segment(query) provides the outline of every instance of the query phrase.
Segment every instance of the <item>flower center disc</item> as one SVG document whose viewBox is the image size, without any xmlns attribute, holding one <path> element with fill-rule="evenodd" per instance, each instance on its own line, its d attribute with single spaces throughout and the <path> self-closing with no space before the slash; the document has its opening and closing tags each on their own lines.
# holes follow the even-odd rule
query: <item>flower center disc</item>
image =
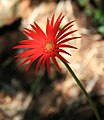
<svg viewBox="0 0 104 120">
<path fill-rule="evenodd" d="M 48 52 L 49 52 L 53 51 L 55 47 L 53 42 L 49 41 L 50 42 L 46 43 L 45 47 L 45 51 Z"/>
</svg>

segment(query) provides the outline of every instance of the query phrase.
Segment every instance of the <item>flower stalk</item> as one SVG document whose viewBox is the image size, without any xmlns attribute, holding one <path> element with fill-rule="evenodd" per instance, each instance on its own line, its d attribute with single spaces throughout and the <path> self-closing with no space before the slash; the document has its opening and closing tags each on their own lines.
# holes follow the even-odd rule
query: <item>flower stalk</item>
<svg viewBox="0 0 104 120">
<path fill-rule="evenodd" d="M 62 61 L 67 68 L 68 70 L 71 74 L 77 83 L 80 88 L 83 92 L 87 98 L 88 101 L 94 112 L 96 116 L 97 120 L 101 120 L 100 116 L 98 112 L 94 103 L 89 95 L 86 91 L 84 87 L 80 81 L 75 74 L 71 68 L 66 62 Z"/>
<path fill-rule="evenodd" d="M 24 33 L 31 38 L 31 40 L 29 39 L 25 40 L 21 40 L 19 43 L 19 45 L 14 46 L 13 49 L 23 49 L 25 50 L 14 57 L 17 58 L 17 62 L 18 61 L 22 59 L 23 60 L 19 65 L 20 68 L 23 64 L 28 63 L 26 69 L 27 72 L 33 62 L 37 61 L 36 69 L 36 73 L 37 72 L 41 64 L 42 66 L 42 71 L 44 74 L 44 69 L 45 63 L 48 71 L 48 75 L 50 75 L 50 58 L 52 58 L 52 60 L 55 65 L 60 72 L 60 67 L 57 62 L 56 57 L 60 59 L 61 61 L 65 61 L 63 62 L 68 69 L 71 74 L 74 78 L 77 83 L 83 92 L 86 96 L 97 118 L 97 120 L 101 120 L 101 119 L 93 102 L 88 94 L 79 80 L 70 67 L 67 63 L 69 62 L 61 55 L 59 54 L 62 53 L 66 54 L 70 56 L 71 56 L 71 54 L 63 49 L 63 48 L 67 48 L 72 49 L 70 48 L 76 49 L 78 49 L 77 48 L 71 45 L 67 45 L 67 42 L 73 40 L 80 38 L 82 37 L 67 37 L 70 35 L 77 31 L 78 30 L 71 30 L 71 26 L 72 28 L 74 24 L 74 21 L 69 22 L 59 30 L 60 26 L 60 25 L 62 21 L 65 16 L 61 12 L 55 22 L 54 15 L 55 17 L 54 13 L 51 18 L 52 19 L 47 19 L 46 30 L 46 35 L 43 31 L 38 25 L 35 21 L 33 25 L 31 25 L 31 26 L 33 30 L 26 28 L 24 28 Z M 38 58 L 38 62 L 37 60 Z"/>
</svg>

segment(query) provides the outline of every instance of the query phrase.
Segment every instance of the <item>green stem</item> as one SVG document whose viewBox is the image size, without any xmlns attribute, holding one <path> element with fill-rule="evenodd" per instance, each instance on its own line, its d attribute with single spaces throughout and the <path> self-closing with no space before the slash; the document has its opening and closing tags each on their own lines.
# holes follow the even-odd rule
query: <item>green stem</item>
<svg viewBox="0 0 104 120">
<path fill-rule="evenodd" d="M 75 80 L 79 86 L 80 88 L 83 92 L 87 98 L 89 103 L 91 106 L 96 116 L 97 120 L 101 120 L 100 116 L 97 110 L 95 105 L 89 95 L 86 91 L 82 84 L 75 74 L 71 68 L 67 63 L 62 61 L 65 65 Z"/>
</svg>

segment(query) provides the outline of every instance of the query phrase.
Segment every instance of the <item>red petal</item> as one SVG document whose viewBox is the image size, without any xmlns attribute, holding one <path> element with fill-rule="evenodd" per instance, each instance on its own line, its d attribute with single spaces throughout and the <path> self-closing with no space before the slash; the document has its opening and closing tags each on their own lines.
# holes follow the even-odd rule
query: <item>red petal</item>
<svg viewBox="0 0 104 120">
<path fill-rule="evenodd" d="M 55 37 L 58 31 L 60 24 L 65 16 L 62 16 L 62 12 L 57 19 L 54 26 L 53 31 L 54 29 L 53 33 L 54 31 L 54 37 Z"/>
<path fill-rule="evenodd" d="M 75 30 L 71 31 L 63 35 L 58 39 L 56 40 L 58 41 L 62 40 L 65 36 L 66 37 L 71 34 L 77 31 L 78 30 Z"/>
<path fill-rule="evenodd" d="M 34 29 L 37 33 L 36 28 L 34 25 L 30 24 L 33 29 Z"/>
<path fill-rule="evenodd" d="M 46 31 L 46 33 L 48 37 L 48 39 L 51 39 L 56 40 L 53 38 L 55 38 L 57 31 L 58 33 L 59 26 L 61 22 L 64 17 L 63 15 L 62 17 L 62 12 L 57 19 L 53 27 L 54 19 L 54 14 L 52 17 L 51 22 L 48 18 L 47 20 Z"/>
<path fill-rule="evenodd" d="M 48 73 L 49 76 L 50 74 L 50 57 L 47 57 L 46 62 Z"/>
<path fill-rule="evenodd" d="M 34 50 L 27 50 L 23 52 L 15 56 L 15 57 L 19 57 L 24 58 L 34 54 Z"/>
<path fill-rule="evenodd" d="M 51 24 L 50 25 L 50 21 L 47 17 L 47 22 L 46 29 L 46 33 L 49 39 L 51 38 L 52 33 L 51 33 L 53 28 Z"/>
<path fill-rule="evenodd" d="M 59 32 L 57 36 L 56 35 L 56 39 L 57 39 L 64 33 L 74 25 L 75 24 L 71 25 L 65 29 L 62 28 Z"/>
<path fill-rule="evenodd" d="M 38 69 L 41 63 L 44 58 L 44 54 L 43 56 L 41 56 L 37 63 L 36 68 L 36 74 L 38 71 Z"/>
<path fill-rule="evenodd" d="M 70 54 L 64 50 L 62 49 L 57 49 L 54 51 L 61 52 L 67 54 L 71 56 L 71 54 Z"/>
<path fill-rule="evenodd" d="M 42 30 L 37 24 L 37 23 L 34 22 L 34 23 L 36 27 L 35 26 L 35 31 L 42 37 L 44 38 L 42 39 L 46 39 L 46 35 L 45 34 Z"/>
<path fill-rule="evenodd" d="M 54 23 L 54 13 L 51 20 L 51 24 L 53 27 Z"/>
<path fill-rule="evenodd" d="M 30 45 L 35 43 L 35 40 L 22 40 L 18 42 L 21 44 L 29 45 L 28 44 Z"/>
<path fill-rule="evenodd" d="M 12 47 L 15 49 L 24 48 L 34 48 L 34 46 L 32 45 L 20 45 Z"/>
<path fill-rule="evenodd" d="M 30 62 L 26 68 L 26 72 L 27 71 L 33 62 L 41 56 L 41 54 L 37 54 L 37 55 L 36 57 L 36 53 L 34 56 L 30 56 L 32 57 Z"/>
<path fill-rule="evenodd" d="M 71 40 L 77 39 L 82 37 L 71 37 L 73 38 L 68 38 L 61 41 L 60 41 L 57 45 L 70 41 Z"/>
<path fill-rule="evenodd" d="M 20 67 L 27 62 L 31 60 L 32 59 L 28 58 L 26 59 L 22 62 L 19 64 L 19 68 Z"/>
<path fill-rule="evenodd" d="M 42 62 L 42 71 L 44 74 L 44 66 L 46 61 L 45 57 Z"/>
<path fill-rule="evenodd" d="M 29 28 L 24 28 L 24 31 L 23 32 L 29 36 L 34 39 L 38 39 L 39 41 L 39 37 L 40 38 L 38 34 L 37 34 L 31 30 L 27 29 Z"/>
<path fill-rule="evenodd" d="M 52 54 L 51 57 L 54 63 L 60 72 L 60 70 L 61 70 L 55 58 L 54 54 Z"/>
<path fill-rule="evenodd" d="M 56 52 L 55 51 L 55 55 L 61 60 L 65 62 L 66 62 L 70 63 L 68 61 L 59 54 Z"/>
<path fill-rule="evenodd" d="M 71 24 L 76 21 L 74 20 L 72 21 L 71 21 L 64 26 L 64 27 L 60 30 L 65 29 Z"/>
<path fill-rule="evenodd" d="M 64 47 L 77 49 L 76 47 L 69 45 L 64 44 L 60 44 L 56 46 L 58 47 L 56 48 L 60 47 Z"/>
<path fill-rule="evenodd" d="M 36 55 L 30 56 L 30 57 L 25 59 L 24 61 L 19 64 L 19 67 L 27 62 L 29 62 L 29 61 L 31 62 L 27 65 L 26 70 L 27 71 L 31 65 L 35 60 L 41 56 L 41 54 L 36 54 L 38 55 L 34 54 Z"/>
<path fill-rule="evenodd" d="M 33 60 L 32 59 L 28 65 L 27 65 L 26 70 L 27 72 L 33 62 L 35 61 Z"/>
<path fill-rule="evenodd" d="M 58 34 L 56 39 L 57 39 L 62 36 L 62 34 L 66 32 L 69 28 L 71 28 L 74 24 L 70 26 L 65 29 L 62 30 L 62 28 L 59 32 L 59 34 Z"/>
</svg>

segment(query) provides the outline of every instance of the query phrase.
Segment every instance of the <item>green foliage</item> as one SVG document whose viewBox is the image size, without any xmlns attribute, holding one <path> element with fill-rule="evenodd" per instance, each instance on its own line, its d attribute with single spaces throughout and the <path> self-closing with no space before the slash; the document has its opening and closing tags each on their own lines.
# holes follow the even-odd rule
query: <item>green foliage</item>
<svg viewBox="0 0 104 120">
<path fill-rule="evenodd" d="M 101 8 L 91 7 L 93 6 L 90 2 L 90 0 L 77 0 L 77 4 L 78 3 L 80 7 L 83 7 L 84 12 L 87 16 L 91 16 L 93 21 L 95 24 L 99 32 L 104 36 L 104 12 Z M 90 6 L 86 5 L 89 3 Z"/>
<path fill-rule="evenodd" d="M 91 8 L 85 8 L 84 12 L 85 12 L 86 15 L 91 16 L 93 15 L 93 9 Z"/>
<path fill-rule="evenodd" d="M 104 25 L 104 15 L 103 11 L 99 9 L 95 9 L 94 12 L 94 20 L 96 23 L 96 24 L 100 25 Z"/>
<path fill-rule="evenodd" d="M 98 30 L 103 36 L 104 34 L 104 25 L 103 25 L 99 27 L 98 26 Z"/>
<path fill-rule="evenodd" d="M 59 28 L 60 31 L 64 26 L 64 24 L 61 24 Z"/>
<path fill-rule="evenodd" d="M 91 0 L 77 0 L 78 4 L 82 7 L 83 7 Z"/>
</svg>

